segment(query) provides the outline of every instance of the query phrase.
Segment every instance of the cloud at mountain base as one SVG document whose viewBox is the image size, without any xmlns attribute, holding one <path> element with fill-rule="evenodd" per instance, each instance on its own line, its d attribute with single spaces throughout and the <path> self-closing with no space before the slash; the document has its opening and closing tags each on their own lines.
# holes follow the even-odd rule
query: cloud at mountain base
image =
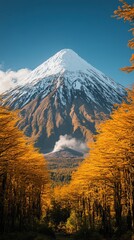
<svg viewBox="0 0 134 240">
<path fill-rule="evenodd" d="M 70 148 L 79 152 L 86 153 L 88 149 L 85 143 L 80 141 L 75 138 L 70 137 L 72 136 L 66 135 L 60 135 L 59 139 L 55 144 L 53 152 L 59 151 L 64 149 L 66 148 Z"/>
</svg>

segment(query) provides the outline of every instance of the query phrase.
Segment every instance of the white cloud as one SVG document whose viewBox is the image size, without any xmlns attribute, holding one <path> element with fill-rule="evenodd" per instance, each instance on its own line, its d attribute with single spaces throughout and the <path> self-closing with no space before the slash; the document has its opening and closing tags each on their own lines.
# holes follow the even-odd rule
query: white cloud
<svg viewBox="0 0 134 240">
<path fill-rule="evenodd" d="M 15 71 L 9 70 L 5 72 L 1 70 L 0 71 L 0 93 L 1 93 L 17 86 L 17 85 L 21 85 L 23 84 L 23 80 L 27 77 L 26 76 L 32 71 L 26 68 L 25 69 L 21 69 L 17 71 Z"/>
</svg>

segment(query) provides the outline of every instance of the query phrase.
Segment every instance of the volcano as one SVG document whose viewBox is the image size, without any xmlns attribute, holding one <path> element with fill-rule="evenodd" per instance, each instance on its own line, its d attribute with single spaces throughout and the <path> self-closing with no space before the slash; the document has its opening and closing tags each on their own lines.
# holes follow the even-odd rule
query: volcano
<svg viewBox="0 0 134 240">
<path fill-rule="evenodd" d="M 19 109 L 21 119 L 18 124 L 19 128 L 23 130 L 25 134 L 33 139 L 35 146 L 39 148 L 42 153 L 47 153 L 53 150 L 55 143 L 59 139 L 60 135 L 68 135 L 82 141 L 92 141 L 98 125 L 106 116 L 110 114 L 115 103 L 121 103 L 126 93 L 124 87 L 117 83 L 112 79 L 88 63 L 72 50 L 68 49 L 64 49 L 57 53 L 35 69 L 24 79 L 23 84 L 5 93 L 3 97 L 6 105 L 9 105 L 13 109 Z"/>
</svg>

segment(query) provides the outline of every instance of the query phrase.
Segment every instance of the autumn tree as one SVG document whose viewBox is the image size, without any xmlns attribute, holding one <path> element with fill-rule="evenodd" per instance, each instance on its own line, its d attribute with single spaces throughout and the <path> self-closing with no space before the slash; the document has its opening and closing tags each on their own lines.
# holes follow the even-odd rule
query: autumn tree
<svg viewBox="0 0 134 240">
<path fill-rule="evenodd" d="M 66 204 L 68 201 L 69 196 L 70 198 L 71 214 L 71 222 L 73 215 L 75 226 L 75 231 L 81 228 L 85 228 L 94 230 L 95 229 L 101 230 L 105 234 L 111 234 L 114 228 L 122 231 L 122 227 L 128 229 L 132 229 L 134 224 L 134 140 L 133 136 L 134 128 L 134 90 L 128 93 L 127 102 L 124 102 L 120 105 L 115 106 L 115 109 L 108 120 L 101 124 L 98 131 L 99 133 L 96 137 L 95 141 L 90 148 L 90 153 L 83 162 L 76 172 L 73 174 L 71 183 L 67 186 L 65 192 L 64 189 L 59 191 L 63 193 L 62 200 L 63 202 L 63 195 L 66 199 Z"/>
<path fill-rule="evenodd" d="M 8 231 L 13 230 L 16 228 L 20 230 L 25 229 L 29 226 L 33 227 L 36 219 L 40 219 L 42 212 L 45 208 L 45 204 L 47 204 L 48 194 L 49 178 L 46 163 L 44 159 L 43 155 L 39 154 L 38 150 L 33 147 L 33 145 L 16 126 L 18 120 L 17 113 L 9 111 L 7 108 L 1 106 L 0 109 L 0 231 Z"/>
<path fill-rule="evenodd" d="M 114 11 L 114 17 L 116 17 L 118 19 L 124 19 L 125 23 L 127 20 L 133 27 L 134 19 L 134 5 L 131 5 L 124 1 L 125 0 L 120 0 L 121 3 L 122 1 L 122 7 L 119 6 L 118 9 Z M 129 73 L 130 72 L 134 71 L 134 55 L 133 53 L 130 59 L 131 66 L 128 66 L 121 68 L 121 70 Z M 128 46 L 132 49 L 134 49 L 134 38 L 133 38 L 129 40 L 128 41 Z M 133 36 L 134 34 L 134 28 L 132 27 L 129 31 L 133 32 L 132 33 Z"/>
</svg>

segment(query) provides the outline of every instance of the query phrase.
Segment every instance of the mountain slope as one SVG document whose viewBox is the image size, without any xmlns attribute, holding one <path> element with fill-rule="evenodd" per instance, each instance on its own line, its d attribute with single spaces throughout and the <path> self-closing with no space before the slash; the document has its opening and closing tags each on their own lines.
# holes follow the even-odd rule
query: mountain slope
<svg viewBox="0 0 134 240">
<path fill-rule="evenodd" d="M 84 157 L 84 154 L 81 152 L 79 152 L 70 148 L 65 148 L 58 151 L 52 152 L 51 152 L 47 154 L 45 154 L 45 157 L 49 159 L 62 158 L 60 159 L 65 158 L 77 158 Z"/>
<path fill-rule="evenodd" d="M 23 82 L 23 85 L 16 88 L 6 93 L 4 96 L 6 102 L 12 109 L 20 109 L 21 119 L 19 123 L 19 127 L 24 130 L 25 134 L 33 138 L 36 146 L 40 148 L 43 153 L 51 151 L 53 148 L 60 135 L 70 135 L 81 140 L 91 140 L 93 135 L 96 131 L 96 127 L 100 121 L 104 118 L 103 114 L 109 114 L 111 111 L 114 103 L 120 103 L 125 93 L 125 91 L 123 87 L 89 64 L 77 55 L 76 53 L 69 49 L 63 49 L 31 72 Z"/>
</svg>

